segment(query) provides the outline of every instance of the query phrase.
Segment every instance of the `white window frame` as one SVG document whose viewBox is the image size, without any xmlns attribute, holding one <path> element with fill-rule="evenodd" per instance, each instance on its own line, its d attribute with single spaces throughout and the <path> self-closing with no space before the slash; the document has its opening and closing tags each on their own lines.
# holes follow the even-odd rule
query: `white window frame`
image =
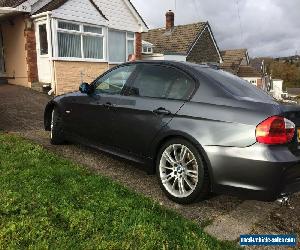
<svg viewBox="0 0 300 250">
<path fill-rule="evenodd" d="M 119 30 L 113 29 L 109 29 L 111 30 L 117 32 L 126 33 L 126 40 L 125 45 L 126 55 L 125 62 L 126 62 L 128 62 L 128 55 L 129 57 L 128 48 L 128 41 L 133 41 L 134 47 L 134 54 L 136 54 L 136 37 L 135 32 Z M 110 61 L 109 56 L 109 48 L 107 48 L 107 50 L 108 60 L 110 64 L 120 64 L 125 63 L 123 62 L 114 62 Z M 134 35 L 133 38 L 128 36 L 128 33 L 132 33 Z M 108 29 L 107 33 L 109 37 L 109 30 Z M 108 39 L 107 40 L 108 42 Z M 109 47 L 109 44 L 108 45 Z"/>
<path fill-rule="evenodd" d="M 153 54 L 153 48 L 149 46 L 143 46 L 142 49 L 142 53 L 145 54 Z M 150 52 L 149 50 L 150 48 Z"/>
<path fill-rule="evenodd" d="M 133 41 L 133 53 L 136 54 L 136 48 L 135 39 L 136 37 L 134 32 L 126 32 L 126 61 L 128 61 L 129 54 L 128 51 L 128 41 Z M 133 34 L 133 37 L 129 37 L 128 34 L 131 33 Z"/>
<path fill-rule="evenodd" d="M 93 62 L 107 62 L 106 57 L 106 49 L 107 45 L 106 38 L 107 31 L 106 33 L 107 28 L 103 26 L 99 26 L 91 24 L 78 22 L 70 21 L 68 20 L 58 19 L 54 21 L 55 25 L 55 28 L 53 32 L 54 33 L 55 55 L 55 59 L 58 60 L 74 61 Z M 81 39 L 81 57 L 59 57 L 58 38 L 58 34 L 59 32 L 63 33 L 74 34 L 80 35 Z M 103 41 L 103 57 L 102 59 L 92 58 L 85 58 L 84 56 L 83 41 L 83 36 L 85 35 L 97 37 L 102 37 Z M 75 30 L 71 30 L 59 28 L 58 25 L 59 22 L 63 22 L 78 25 L 79 27 L 79 31 Z M 84 26 L 88 26 L 102 29 L 102 34 L 97 33 L 85 32 L 84 31 Z"/>
</svg>

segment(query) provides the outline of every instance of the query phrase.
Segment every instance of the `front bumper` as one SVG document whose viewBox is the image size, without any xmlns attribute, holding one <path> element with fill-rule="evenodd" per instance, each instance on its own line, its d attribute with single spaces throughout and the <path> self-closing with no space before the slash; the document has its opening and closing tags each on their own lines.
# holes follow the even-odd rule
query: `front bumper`
<svg viewBox="0 0 300 250">
<path fill-rule="evenodd" d="M 253 199 L 267 201 L 271 201 L 275 200 L 283 194 L 292 194 L 300 191 L 300 157 L 295 156 L 286 146 L 269 146 L 256 143 L 249 147 L 242 148 L 230 147 L 208 146 L 204 147 L 210 162 L 210 170 L 213 186 L 213 192 L 231 194 L 247 199 Z"/>
</svg>

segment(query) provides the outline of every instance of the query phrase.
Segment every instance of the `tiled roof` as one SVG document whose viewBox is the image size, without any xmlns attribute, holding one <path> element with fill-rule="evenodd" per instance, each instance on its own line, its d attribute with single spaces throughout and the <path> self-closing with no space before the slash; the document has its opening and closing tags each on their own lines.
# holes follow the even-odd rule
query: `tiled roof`
<svg viewBox="0 0 300 250">
<path fill-rule="evenodd" d="M 229 50 L 221 51 L 222 59 L 223 57 L 223 62 L 221 66 L 221 68 L 232 73 L 237 74 L 238 71 L 241 63 L 244 57 L 246 57 L 247 51 L 247 49 L 237 49 L 233 50 Z"/>
<path fill-rule="evenodd" d="M 205 27 L 208 24 L 205 22 L 196 23 L 192 24 L 175 26 L 172 30 L 166 30 L 165 28 L 155 29 L 149 30 L 148 33 L 143 33 L 142 38 L 143 40 L 151 43 L 155 46 L 154 49 L 154 53 L 160 53 L 165 54 L 170 53 L 187 54 L 190 48 L 193 44 L 200 33 Z"/>
<path fill-rule="evenodd" d="M 259 72 L 254 68 L 250 66 L 240 66 L 237 74 L 240 77 L 262 77 L 262 74 Z"/>
<path fill-rule="evenodd" d="M 51 1 L 47 4 L 45 5 L 36 12 L 35 14 L 43 13 L 44 12 L 51 11 L 58 8 L 67 2 L 69 0 L 53 0 Z"/>
<path fill-rule="evenodd" d="M 25 2 L 27 0 L 0 0 L 0 7 L 16 7 Z"/>
</svg>

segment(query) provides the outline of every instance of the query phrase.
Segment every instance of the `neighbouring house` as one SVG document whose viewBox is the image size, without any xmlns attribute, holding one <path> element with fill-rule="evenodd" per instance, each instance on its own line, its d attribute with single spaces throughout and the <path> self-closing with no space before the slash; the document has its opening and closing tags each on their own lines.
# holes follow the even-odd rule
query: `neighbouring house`
<svg viewBox="0 0 300 250">
<path fill-rule="evenodd" d="M 238 70 L 237 75 L 247 81 L 253 85 L 254 85 L 260 88 L 263 88 L 262 83 L 262 74 L 254 68 L 250 66 L 245 66 L 241 65 Z"/>
<path fill-rule="evenodd" d="M 286 93 L 283 92 L 283 80 L 279 79 L 272 79 L 271 82 L 271 84 L 269 92 L 274 98 L 278 100 L 282 100 L 285 95 L 286 97 Z"/>
<path fill-rule="evenodd" d="M 230 50 L 227 50 L 221 51 L 221 56 L 222 54 L 223 61 L 221 65 L 221 68 L 226 71 L 231 73 L 237 75 L 239 70 L 240 66 L 248 66 L 250 63 L 249 56 L 247 50 L 248 49 L 234 49 Z"/>
<path fill-rule="evenodd" d="M 48 87 L 57 95 L 78 89 L 78 85 L 83 81 L 90 82 L 113 65 L 125 62 L 131 54 L 135 54 L 136 58 L 141 59 L 142 41 L 141 36 L 142 32 L 147 32 L 148 28 L 142 18 L 129 0 L 28 0 L 1 0 L 0 5 L 0 23 L 1 27 L 0 38 L 0 77 L 10 83 L 35 88 Z"/>
<path fill-rule="evenodd" d="M 267 89 L 267 82 L 262 72 L 259 71 L 255 68 L 250 65 L 250 61 L 249 56 L 247 49 L 233 49 L 231 50 L 225 50 L 221 52 L 222 57 L 223 59 L 223 63 L 221 64 L 221 68 L 226 71 L 236 75 L 242 78 L 252 84 L 256 86 L 265 90 Z"/>
<path fill-rule="evenodd" d="M 150 60 L 168 60 L 185 61 L 197 63 L 207 63 L 218 64 L 222 63 L 222 58 L 211 28 L 208 22 L 202 22 L 191 24 L 174 26 L 175 14 L 171 11 L 166 12 L 166 25 L 164 28 L 152 29 L 147 32 L 142 34 L 143 46 L 142 53 L 143 59 Z"/>
</svg>

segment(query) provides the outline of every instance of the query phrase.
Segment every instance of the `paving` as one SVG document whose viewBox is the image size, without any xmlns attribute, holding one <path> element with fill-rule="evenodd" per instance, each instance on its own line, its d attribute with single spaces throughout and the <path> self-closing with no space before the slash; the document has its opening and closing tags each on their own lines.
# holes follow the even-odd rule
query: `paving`
<svg viewBox="0 0 300 250">
<path fill-rule="evenodd" d="M 43 127 L 43 116 L 44 108 L 46 104 L 51 98 L 45 94 L 33 91 L 27 88 L 13 85 L 5 84 L 0 84 L 0 130 L 13 131 L 24 131 L 40 129 Z"/>
<path fill-rule="evenodd" d="M 185 217 L 194 221 L 204 228 L 205 226 L 205 231 L 215 237 L 222 240 L 238 240 L 240 234 L 257 233 L 296 233 L 299 237 L 300 233 L 300 216 L 298 207 L 294 210 L 280 207 L 277 203 L 267 203 L 255 201 L 244 201 L 237 198 L 223 195 L 213 195 L 205 201 L 190 205 L 179 205 L 168 200 L 159 187 L 156 176 L 148 176 L 141 166 L 117 157 L 79 145 L 70 145 L 54 146 L 49 143 L 49 133 L 43 130 L 43 112 L 46 104 L 50 98 L 46 95 L 24 88 L 11 85 L 0 85 L 0 129 L 10 133 L 14 133 L 35 142 L 56 154 L 63 156 L 85 166 L 96 173 L 110 178 L 124 185 L 130 189 L 143 194 L 164 206 L 176 211 Z M 297 195 L 294 200 L 295 204 L 300 205 L 300 195 Z"/>
</svg>

